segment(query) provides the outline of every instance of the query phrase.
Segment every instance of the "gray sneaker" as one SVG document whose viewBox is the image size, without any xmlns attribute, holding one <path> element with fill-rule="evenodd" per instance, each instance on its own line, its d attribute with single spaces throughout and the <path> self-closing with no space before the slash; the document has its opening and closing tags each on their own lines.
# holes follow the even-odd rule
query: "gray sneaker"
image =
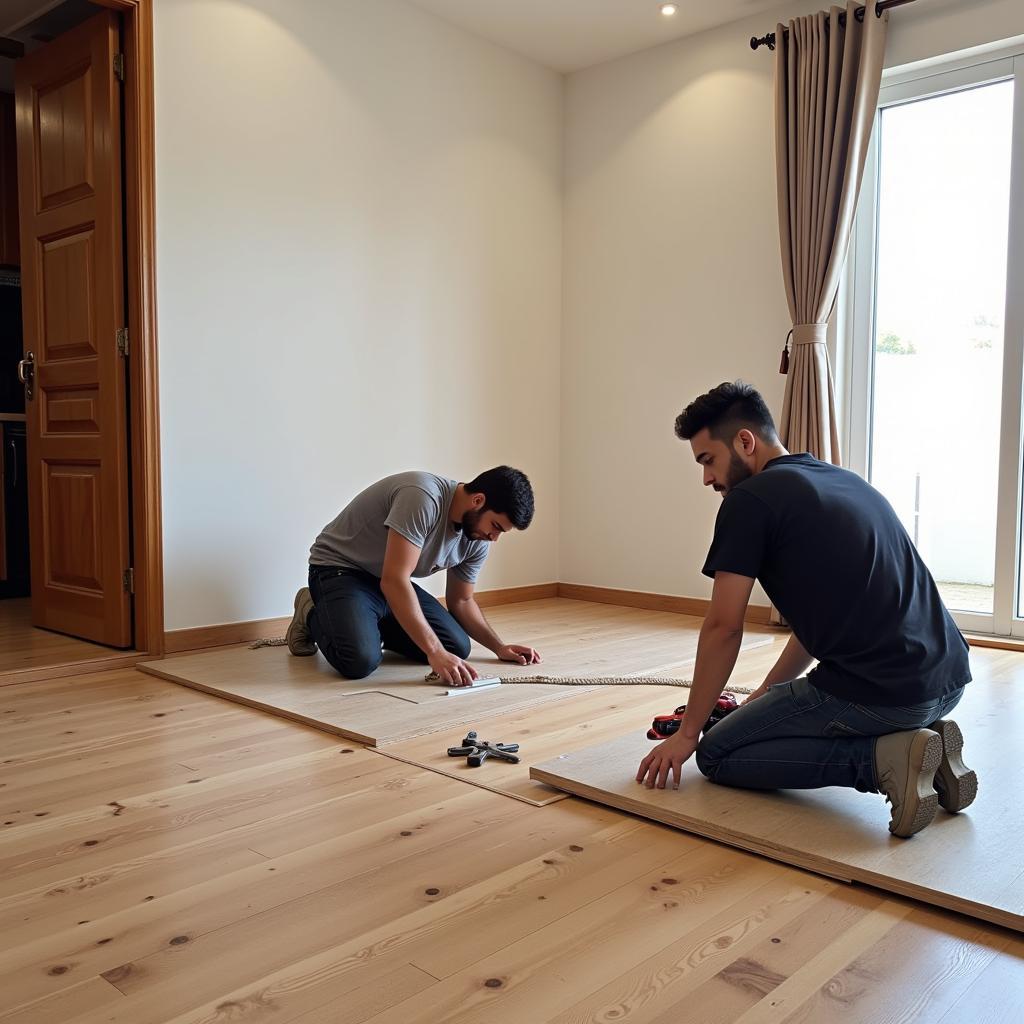
<svg viewBox="0 0 1024 1024">
<path fill-rule="evenodd" d="M 286 633 L 287 646 L 291 654 L 297 656 L 311 656 L 316 654 L 317 647 L 311 636 L 307 623 L 307 618 L 314 605 L 309 588 L 303 587 L 297 593 L 294 600 L 294 614 Z"/>
<path fill-rule="evenodd" d="M 891 805 L 890 833 L 900 837 L 908 837 L 920 831 L 932 822 L 937 811 L 938 797 L 934 785 L 936 772 L 942 758 L 942 741 L 936 732 L 924 728 L 879 736 L 875 748 L 875 768 L 878 785 Z"/>
<path fill-rule="evenodd" d="M 977 772 L 966 767 L 961 757 L 964 741 L 962 733 L 955 720 L 937 720 L 928 727 L 940 736 L 942 743 L 942 755 L 934 780 L 939 805 L 951 813 L 956 813 L 970 805 L 976 797 L 978 786 Z"/>
</svg>

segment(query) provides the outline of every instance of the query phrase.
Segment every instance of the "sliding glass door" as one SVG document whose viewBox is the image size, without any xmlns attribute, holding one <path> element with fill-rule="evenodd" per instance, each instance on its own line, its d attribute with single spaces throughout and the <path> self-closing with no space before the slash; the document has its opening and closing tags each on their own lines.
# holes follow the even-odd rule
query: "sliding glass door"
<svg viewBox="0 0 1024 1024">
<path fill-rule="evenodd" d="M 1021 423 L 1024 274 L 1024 57 L 1013 55 L 886 85 L 882 90 L 874 142 L 865 177 L 850 268 L 853 305 L 848 342 L 848 429 L 850 463 L 888 497 L 935 576 L 945 601 L 963 629 L 1007 635 L 1024 633 L 1024 546 L 1021 542 Z"/>
</svg>

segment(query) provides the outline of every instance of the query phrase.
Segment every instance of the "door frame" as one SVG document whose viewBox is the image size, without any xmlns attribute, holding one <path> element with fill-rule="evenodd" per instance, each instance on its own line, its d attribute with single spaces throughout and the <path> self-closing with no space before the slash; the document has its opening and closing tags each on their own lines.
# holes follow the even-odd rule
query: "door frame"
<svg viewBox="0 0 1024 1024">
<path fill-rule="evenodd" d="M 122 14 L 125 64 L 123 92 L 124 146 L 124 226 L 129 338 L 130 437 L 132 562 L 134 573 L 134 646 L 137 651 L 161 657 L 164 651 L 164 609 L 161 480 L 160 470 L 155 251 L 155 181 L 153 32 L 153 0 L 91 0 L 95 4 Z"/>
</svg>

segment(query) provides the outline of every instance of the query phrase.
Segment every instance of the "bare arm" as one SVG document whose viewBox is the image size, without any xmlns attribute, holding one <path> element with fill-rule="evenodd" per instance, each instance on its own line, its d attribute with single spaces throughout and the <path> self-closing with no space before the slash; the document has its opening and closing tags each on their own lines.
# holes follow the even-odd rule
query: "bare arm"
<svg viewBox="0 0 1024 1024">
<path fill-rule="evenodd" d="M 524 664 L 539 663 L 541 659 L 537 651 L 530 647 L 517 644 L 505 644 L 494 631 L 476 600 L 473 585 L 449 570 L 446 587 L 446 602 L 448 610 L 472 638 L 493 652 L 502 660 Z"/>
<path fill-rule="evenodd" d="M 765 693 L 772 686 L 778 683 L 787 682 L 802 676 L 814 661 L 794 634 L 790 638 L 775 664 L 769 672 L 760 687 L 749 696 L 747 700 L 755 699 Z"/>
<path fill-rule="evenodd" d="M 431 667 L 445 682 L 460 685 L 469 684 L 477 675 L 474 669 L 455 655 L 447 652 L 423 615 L 410 579 L 422 550 L 394 530 L 389 530 L 381 583 L 381 590 L 398 622 L 413 641 L 425 654 Z"/>
<path fill-rule="evenodd" d="M 715 577 L 711 607 L 701 629 L 692 685 L 681 725 L 677 733 L 654 748 L 641 762 L 637 775 L 637 782 L 645 782 L 650 787 L 664 788 L 670 773 L 673 778 L 674 786 L 678 786 L 682 765 L 696 749 L 700 732 L 731 674 L 742 642 L 745 612 L 753 586 L 754 579 L 730 573 L 718 572 Z"/>
<path fill-rule="evenodd" d="M 751 578 L 729 573 L 716 573 L 710 609 L 701 628 L 693 679 L 686 710 L 680 730 L 688 739 L 697 740 L 701 730 L 726 685 L 734 667 L 743 638 L 745 613 L 754 582 Z"/>
</svg>

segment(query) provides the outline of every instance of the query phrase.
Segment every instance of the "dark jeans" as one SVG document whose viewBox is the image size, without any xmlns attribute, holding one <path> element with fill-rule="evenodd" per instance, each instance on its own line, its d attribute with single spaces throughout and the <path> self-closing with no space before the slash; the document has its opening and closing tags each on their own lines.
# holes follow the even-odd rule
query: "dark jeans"
<svg viewBox="0 0 1024 1024">
<path fill-rule="evenodd" d="M 904 707 L 885 707 L 861 705 L 827 694 L 803 678 L 772 686 L 766 694 L 741 707 L 707 731 L 696 749 L 697 768 L 713 783 L 752 789 L 807 789 L 834 786 L 852 787 L 862 792 L 878 792 L 874 756 L 876 737 L 895 732 L 926 727 L 952 710 L 962 697 L 962 687 L 947 697 Z"/>
<path fill-rule="evenodd" d="M 427 657 L 406 633 L 392 613 L 381 591 L 380 580 L 371 574 L 353 569 L 310 566 L 309 586 L 315 606 L 306 620 L 313 639 L 326 659 L 341 675 L 351 679 L 359 679 L 370 675 L 382 661 L 382 647 L 422 664 L 427 663 Z M 432 596 L 413 583 L 423 615 L 446 650 L 463 658 L 469 657 L 471 639 L 450 613 Z"/>
</svg>

